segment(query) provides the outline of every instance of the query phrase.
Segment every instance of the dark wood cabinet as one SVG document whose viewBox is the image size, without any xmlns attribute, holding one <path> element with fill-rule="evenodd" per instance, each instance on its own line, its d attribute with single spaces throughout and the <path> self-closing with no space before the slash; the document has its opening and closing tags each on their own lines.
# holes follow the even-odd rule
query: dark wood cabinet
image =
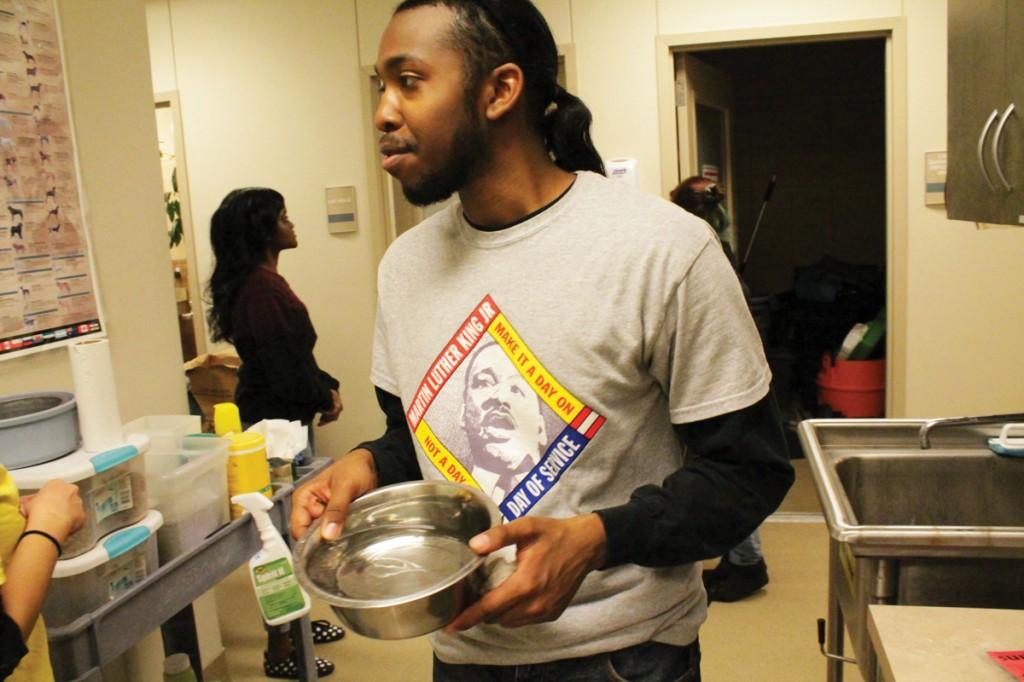
<svg viewBox="0 0 1024 682">
<path fill-rule="evenodd" d="M 1024 225 L 1024 70 L 1024 0 L 948 0 L 948 164 L 946 186 L 947 215 L 951 219 L 1001 224 Z"/>
</svg>

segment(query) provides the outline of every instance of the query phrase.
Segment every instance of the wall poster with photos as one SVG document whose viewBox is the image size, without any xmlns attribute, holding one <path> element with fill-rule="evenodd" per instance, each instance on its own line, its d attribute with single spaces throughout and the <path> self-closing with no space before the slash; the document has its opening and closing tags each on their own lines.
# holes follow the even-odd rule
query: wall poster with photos
<svg viewBox="0 0 1024 682">
<path fill-rule="evenodd" d="M 64 73 L 58 20 L 54 0 L 0 0 L 0 154 L 3 160 L 3 181 L 0 185 L 0 359 L 65 344 L 72 339 L 101 332 L 101 319 L 81 202 L 79 179 Z"/>
</svg>

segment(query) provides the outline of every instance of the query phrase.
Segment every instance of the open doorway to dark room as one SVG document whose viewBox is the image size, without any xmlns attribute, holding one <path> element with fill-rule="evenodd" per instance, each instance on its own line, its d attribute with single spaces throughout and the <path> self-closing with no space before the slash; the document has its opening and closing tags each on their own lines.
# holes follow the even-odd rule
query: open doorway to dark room
<svg viewBox="0 0 1024 682">
<path fill-rule="evenodd" d="M 750 290 L 751 308 L 762 334 L 775 379 L 773 386 L 791 432 L 800 419 L 815 416 L 882 416 L 884 411 L 884 367 L 880 386 L 869 386 L 880 411 L 877 415 L 859 414 L 866 406 L 842 401 L 821 405 L 819 378 L 826 352 L 833 360 L 857 325 L 875 342 L 857 353 L 872 361 L 884 359 L 887 236 L 886 175 L 886 65 L 884 37 L 841 41 L 778 45 L 693 52 L 688 54 L 731 76 L 734 99 L 731 130 L 733 164 L 732 203 L 737 231 L 737 260 L 744 264 L 740 275 Z M 769 202 L 763 203 L 772 176 L 777 180 Z M 761 210 L 763 215 L 752 243 L 751 239 Z"/>
</svg>

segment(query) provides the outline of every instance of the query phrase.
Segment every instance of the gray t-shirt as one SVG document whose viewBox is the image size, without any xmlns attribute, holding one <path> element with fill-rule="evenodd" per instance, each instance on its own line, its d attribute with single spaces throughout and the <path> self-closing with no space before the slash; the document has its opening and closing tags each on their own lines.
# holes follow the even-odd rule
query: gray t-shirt
<svg viewBox="0 0 1024 682">
<path fill-rule="evenodd" d="M 734 273 L 707 224 L 670 203 L 585 171 L 563 197 L 539 214 L 506 229 L 490 232 L 471 227 L 457 202 L 401 236 L 384 255 L 378 274 L 378 304 L 371 378 L 376 386 L 402 398 L 423 475 L 476 485 L 492 496 L 508 521 L 529 514 L 562 518 L 625 504 L 636 487 L 659 483 L 682 465 L 682 451 L 671 425 L 711 418 L 747 407 L 766 396 L 771 379 L 760 341 Z M 707 612 L 698 564 L 653 568 L 630 564 L 590 573 L 558 621 L 511 629 L 483 624 L 456 636 L 435 634 L 432 639 L 438 658 L 451 663 L 524 664 L 590 655 L 653 640 L 678 645 L 692 643 Z"/>
</svg>

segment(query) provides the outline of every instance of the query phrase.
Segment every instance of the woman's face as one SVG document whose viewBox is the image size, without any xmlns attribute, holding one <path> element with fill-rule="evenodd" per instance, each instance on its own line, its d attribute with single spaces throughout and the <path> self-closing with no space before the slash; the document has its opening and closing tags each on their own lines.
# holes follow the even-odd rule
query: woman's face
<svg viewBox="0 0 1024 682">
<path fill-rule="evenodd" d="M 271 237 L 270 248 L 275 251 L 279 251 L 287 249 L 296 248 L 298 244 L 294 225 L 288 216 L 287 208 L 283 207 L 279 216 L 276 230 Z"/>
</svg>

